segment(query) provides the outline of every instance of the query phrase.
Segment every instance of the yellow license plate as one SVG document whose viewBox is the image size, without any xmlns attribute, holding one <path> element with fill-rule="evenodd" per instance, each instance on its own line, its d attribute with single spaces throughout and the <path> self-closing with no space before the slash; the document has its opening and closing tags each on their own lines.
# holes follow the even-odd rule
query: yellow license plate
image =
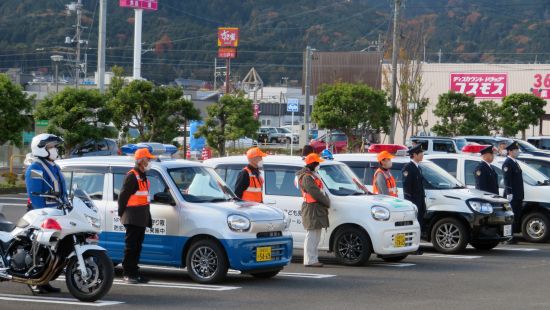
<svg viewBox="0 0 550 310">
<path fill-rule="evenodd" d="M 394 238 L 394 247 L 398 248 L 407 246 L 406 245 L 406 238 L 405 234 L 396 234 Z"/>
<path fill-rule="evenodd" d="M 269 261 L 272 260 L 272 251 L 271 247 L 258 247 L 256 250 L 256 261 L 259 262 Z"/>
</svg>

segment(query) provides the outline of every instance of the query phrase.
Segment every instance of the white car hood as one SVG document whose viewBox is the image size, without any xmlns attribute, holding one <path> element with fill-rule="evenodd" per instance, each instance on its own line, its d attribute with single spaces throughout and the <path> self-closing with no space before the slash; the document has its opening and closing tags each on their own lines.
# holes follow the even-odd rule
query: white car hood
<svg viewBox="0 0 550 310">
<path fill-rule="evenodd" d="M 464 188 L 462 189 L 456 189 L 443 191 L 441 190 L 431 190 L 427 192 L 437 192 L 445 197 L 450 198 L 458 199 L 463 201 L 474 198 L 481 199 L 494 203 L 504 203 L 509 202 L 500 196 L 490 193 L 482 191 L 475 189 Z"/>
<path fill-rule="evenodd" d="M 392 212 L 397 212 L 414 211 L 415 207 L 413 203 L 405 200 L 389 196 L 383 195 L 364 195 L 360 196 L 332 196 L 331 199 L 337 199 L 338 205 L 343 204 L 347 206 L 358 206 L 371 207 L 375 205 L 384 207 L 388 208 Z"/>
<path fill-rule="evenodd" d="M 282 221 L 284 218 L 282 211 L 276 209 L 276 208 L 253 202 L 236 201 L 234 202 L 208 203 L 200 203 L 200 205 L 210 208 L 218 210 L 222 212 L 226 211 L 227 215 L 233 214 L 237 214 L 245 216 L 249 219 L 254 222 L 259 221 Z"/>
</svg>

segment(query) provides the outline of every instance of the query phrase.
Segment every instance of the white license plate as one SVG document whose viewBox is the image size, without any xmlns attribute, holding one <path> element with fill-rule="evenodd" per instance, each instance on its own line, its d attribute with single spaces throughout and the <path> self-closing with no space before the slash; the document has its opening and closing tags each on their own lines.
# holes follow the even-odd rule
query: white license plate
<svg viewBox="0 0 550 310">
<path fill-rule="evenodd" d="M 506 236 L 512 236 L 512 225 L 504 225 L 503 230 L 503 235 Z"/>
</svg>

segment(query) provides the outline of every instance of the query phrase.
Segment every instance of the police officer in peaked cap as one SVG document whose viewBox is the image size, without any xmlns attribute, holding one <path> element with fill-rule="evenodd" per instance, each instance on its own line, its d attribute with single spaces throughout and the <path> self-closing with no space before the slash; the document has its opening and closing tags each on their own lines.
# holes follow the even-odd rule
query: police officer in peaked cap
<svg viewBox="0 0 550 310">
<path fill-rule="evenodd" d="M 492 165 L 491 165 L 494 159 L 494 150 L 491 144 L 480 151 L 482 160 L 477 166 L 474 171 L 474 175 L 476 184 L 476 189 L 492 193 L 498 196 L 499 192 L 498 181 L 498 176 Z"/>
<path fill-rule="evenodd" d="M 509 200 L 514 213 L 514 219 L 513 232 L 520 232 L 520 222 L 523 205 L 524 193 L 524 185 L 522 173 L 522 170 L 517 160 L 520 152 L 518 143 L 514 141 L 506 147 L 507 153 L 507 157 L 502 167 L 504 182 L 504 197 Z M 517 240 L 512 239 L 511 243 L 517 243 Z"/>
</svg>

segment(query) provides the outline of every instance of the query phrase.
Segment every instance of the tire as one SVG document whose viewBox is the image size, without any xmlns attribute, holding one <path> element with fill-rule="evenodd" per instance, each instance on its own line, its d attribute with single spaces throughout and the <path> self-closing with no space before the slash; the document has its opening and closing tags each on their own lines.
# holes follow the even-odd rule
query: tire
<svg viewBox="0 0 550 310">
<path fill-rule="evenodd" d="M 372 247 L 368 235 L 363 230 L 353 227 L 349 227 L 343 229 L 338 232 L 335 239 L 333 248 L 336 256 L 340 263 L 349 266 L 358 266 L 365 265 L 372 253 Z"/>
<path fill-rule="evenodd" d="M 286 144 L 290 144 L 293 142 L 291 140 L 293 139 L 290 138 L 286 138 Z"/>
<path fill-rule="evenodd" d="M 275 144 L 279 143 L 278 142 L 278 139 L 274 138 L 273 137 L 270 141 L 270 143 Z"/>
<path fill-rule="evenodd" d="M 547 241 L 549 237 L 550 233 L 550 222 L 548 218 L 545 214 L 539 212 L 535 212 L 525 216 L 522 222 L 522 234 L 524 238 L 529 242 L 537 243 L 541 243 Z"/>
<path fill-rule="evenodd" d="M 392 262 L 394 263 L 399 262 L 407 258 L 409 256 L 407 255 L 401 255 L 401 256 L 383 257 L 382 259 L 386 262 Z"/>
<path fill-rule="evenodd" d="M 224 249 L 216 241 L 209 239 L 203 239 L 193 243 L 189 249 L 186 259 L 186 264 L 189 275 L 195 282 L 203 284 L 209 284 L 218 283 L 224 280 L 227 274 L 228 268 L 228 264 Z"/>
<path fill-rule="evenodd" d="M 494 241 L 484 242 L 478 241 L 476 242 L 471 242 L 471 244 L 474 248 L 478 250 L 485 251 L 491 250 L 500 244 L 500 241 Z"/>
<path fill-rule="evenodd" d="M 106 253 L 103 251 L 88 251 L 83 254 L 83 256 L 89 275 L 88 279 L 82 279 L 80 271 L 78 267 L 78 261 L 76 256 L 72 257 L 67 265 L 65 277 L 66 277 L 66 285 L 72 296 L 83 302 L 93 302 L 102 298 L 108 293 L 112 286 L 114 277 L 113 263 Z M 92 292 L 85 288 L 86 287 L 92 287 Z"/>
<path fill-rule="evenodd" d="M 432 243 L 437 252 L 448 254 L 455 254 L 463 251 L 466 247 L 469 241 L 468 234 L 468 230 L 462 222 L 454 218 L 443 218 L 435 223 L 432 228 L 431 235 Z"/>
<path fill-rule="evenodd" d="M 266 279 L 275 277 L 281 270 L 279 268 L 279 270 L 263 272 L 254 272 L 249 274 L 253 276 L 253 277 L 262 279 Z"/>
</svg>

